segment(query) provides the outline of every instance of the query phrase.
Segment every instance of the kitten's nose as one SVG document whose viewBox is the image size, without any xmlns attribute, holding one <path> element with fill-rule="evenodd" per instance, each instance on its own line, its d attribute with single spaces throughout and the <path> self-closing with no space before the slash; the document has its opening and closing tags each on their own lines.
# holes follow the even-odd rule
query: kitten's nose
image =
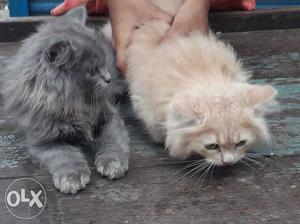
<svg viewBox="0 0 300 224">
<path fill-rule="evenodd" d="M 222 154 L 222 158 L 221 158 L 223 165 L 231 165 L 233 164 L 235 159 L 234 157 L 235 156 L 230 153 L 229 153 L 226 152 Z"/>
<path fill-rule="evenodd" d="M 110 83 L 111 79 L 111 75 L 108 71 L 107 69 L 101 69 L 101 74 L 103 78 L 103 79 L 106 83 Z"/>
</svg>

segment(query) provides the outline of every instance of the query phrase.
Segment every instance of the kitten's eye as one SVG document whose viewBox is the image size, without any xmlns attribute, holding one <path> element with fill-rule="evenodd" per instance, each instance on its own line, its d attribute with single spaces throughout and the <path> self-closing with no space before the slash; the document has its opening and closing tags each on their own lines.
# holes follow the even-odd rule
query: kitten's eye
<svg viewBox="0 0 300 224">
<path fill-rule="evenodd" d="M 47 58 L 49 61 L 49 62 L 53 63 L 57 57 L 58 56 L 57 52 L 53 51 L 50 51 L 47 56 Z"/>
<path fill-rule="evenodd" d="M 92 77 L 93 77 L 98 73 L 98 69 L 96 68 L 97 69 L 92 69 L 89 71 L 89 75 Z"/>
<path fill-rule="evenodd" d="M 246 140 L 241 140 L 240 142 L 236 143 L 236 145 L 234 146 L 239 147 L 243 146 L 248 142 Z"/>
<path fill-rule="evenodd" d="M 219 145 L 217 144 L 207 144 L 209 145 L 205 145 L 205 148 L 208 150 L 219 150 Z"/>
</svg>

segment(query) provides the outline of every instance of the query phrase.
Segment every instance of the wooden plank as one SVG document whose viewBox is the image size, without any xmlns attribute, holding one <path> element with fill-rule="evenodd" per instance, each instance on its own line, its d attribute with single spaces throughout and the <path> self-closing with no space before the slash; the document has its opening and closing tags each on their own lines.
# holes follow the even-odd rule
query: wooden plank
<svg viewBox="0 0 300 224">
<path fill-rule="evenodd" d="M 300 7 L 288 7 L 290 8 L 269 9 L 252 11 L 248 12 L 243 11 L 229 12 L 225 12 L 211 13 L 210 18 L 210 22 L 212 27 L 214 31 L 229 32 L 238 32 L 264 30 L 284 29 L 288 29 L 299 28 L 300 13 Z"/>
<path fill-rule="evenodd" d="M 269 122 L 273 138 L 272 152 L 285 155 L 289 154 L 300 153 L 300 134 L 298 130 L 300 129 L 300 49 L 300 29 L 293 29 L 291 30 L 284 30 L 264 31 L 248 32 L 224 34 L 222 37 L 230 42 L 234 47 L 248 69 L 253 72 L 254 83 L 269 83 L 275 86 L 279 93 L 278 97 L 279 105 L 279 111 L 269 116 Z"/>
<path fill-rule="evenodd" d="M 215 171 L 213 179 L 208 178 L 202 185 L 196 183 L 197 179 L 186 183 L 181 183 L 180 176 L 171 177 L 176 171 L 182 167 L 178 165 L 162 164 L 160 166 L 144 168 L 131 168 L 128 174 L 123 179 L 116 181 L 109 181 L 100 177 L 95 172 L 89 187 L 85 191 L 73 196 L 60 194 L 53 189 L 51 176 L 34 176 L 46 189 L 48 201 L 47 206 L 43 213 L 29 223 L 143 223 L 147 224 L 186 223 L 242 223 L 246 224 L 259 223 L 265 223 L 276 224 L 289 223 L 293 224 L 298 223 L 300 217 L 299 200 L 299 156 L 280 158 L 280 167 L 272 166 L 265 166 L 252 171 L 244 167 L 240 166 Z M 6 209 L 4 203 L 0 203 L 0 210 L 1 224 L 18 223 L 18 220 L 9 214 Z M 5 189 L 14 180 L 10 179 L 0 179 L 0 200 L 4 202 Z"/>
<path fill-rule="evenodd" d="M 269 117 L 269 121 L 273 137 L 273 145 L 270 147 L 265 147 L 263 151 L 264 154 L 268 153 L 268 148 L 276 154 L 284 155 L 300 153 L 300 135 L 299 131 L 300 125 L 299 121 L 300 114 L 299 110 L 300 94 L 300 78 L 299 74 L 300 68 L 300 53 L 298 49 L 300 49 L 300 29 L 294 29 L 292 30 L 282 30 L 266 31 L 248 32 L 223 34 L 222 38 L 230 42 L 237 51 L 239 55 L 243 60 L 246 68 L 254 72 L 254 82 L 261 83 L 269 83 L 274 85 L 279 91 L 279 96 L 280 110 Z M 14 44 L 3 44 L 3 54 L 10 54 L 15 51 Z M 132 136 L 138 141 L 147 142 L 148 139 L 140 136 L 138 132 Z M 133 116 L 131 119 L 131 128 L 134 132 L 136 128 Z M 280 42 L 280 47 L 277 46 Z"/>
<path fill-rule="evenodd" d="M 212 12 L 209 17 L 211 26 L 214 31 L 227 32 L 237 32 L 261 30 L 287 29 L 300 28 L 300 7 L 290 7 L 292 8 L 270 9 L 247 12 L 243 11 L 219 12 Z M 9 18 L 4 20 L 0 20 L 0 42 L 14 42 L 22 40 L 35 31 L 36 26 L 42 22 L 47 20 L 52 17 L 46 16 L 44 17 L 37 17 Z M 100 25 L 107 21 L 107 18 L 101 17 L 91 17 L 89 21 L 91 24 Z"/>
<path fill-rule="evenodd" d="M 217 224 L 221 223 L 244 224 L 262 223 L 273 224 L 295 224 L 300 222 L 299 198 L 300 170 L 300 136 L 299 131 L 300 125 L 300 82 L 299 78 L 300 64 L 300 29 L 280 30 L 234 33 L 223 34 L 221 37 L 233 45 L 244 62 L 246 67 L 254 71 L 254 81 L 260 83 L 271 83 L 279 90 L 279 101 L 283 109 L 268 118 L 273 136 L 273 144 L 271 148 L 280 157 L 274 156 L 259 161 L 262 166 L 251 164 L 252 168 L 239 165 L 228 168 L 218 169 L 201 186 L 197 181 L 200 176 L 196 176 L 189 182 L 182 183 L 182 178 L 188 171 L 182 172 L 174 177 L 175 172 L 184 167 L 171 160 L 161 146 L 153 144 L 146 133 L 141 132 L 142 126 L 136 119 L 129 107 L 125 107 L 122 113 L 126 118 L 126 122 L 130 132 L 132 153 L 129 173 L 123 179 L 116 181 L 109 181 L 102 178 L 93 170 L 92 181 L 86 190 L 74 196 L 60 194 L 54 189 L 51 178 L 46 170 L 40 169 L 38 164 L 31 161 L 18 140 L 14 135 L 14 128 L 5 124 L 6 116 L 0 113 L 0 201 L 4 201 L 5 190 L 14 179 L 22 177 L 32 177 L 39 181 L 46 189 L 48 198 L 47 208 L 40 215 L 29 223 L 130 223 L 148 224 L 207 223 Z M 21 223 L 7 211 L 4 203 L 0 203 L 0 224 Z M 21 43 L 1 43 L 0 48 L 0 56 L 13 54 Z"/>
<path fill-rule="evenodd" d="M 282 30 L 273 30 L 245 32 L 229 33 L 225 33 L 220 36 L 222 38 L 229 41 L 237 51 L 239 55 L 246 60 L 250 58 L 261 57 L 261 59 L 264 57 L 269 57 L 273 55 L 280 54 L 286 54 L 291 53 L 291 54 L 299 52 L 300 40 L 300 29 L 290 29 Z M 286 59 L 289 60 L 293 61 L 292 57 Z"/>
<path fill-rule="evenodd" d="M 36 31 L 36 27 L 42 23 L 48 20 L 53 18 L 54 17 L 46 16 L 38 16 L 34 17 L 27 17 L 9 18 L 4 20 L 0 20 L 0 42 L 15 42 L 20 41 L 24 39 Z M 89 19 L 88 23 L 98 26 L 103 25 L 107 20 L 107 18 L 99 17 L 93 17 Z"/>
</svg>

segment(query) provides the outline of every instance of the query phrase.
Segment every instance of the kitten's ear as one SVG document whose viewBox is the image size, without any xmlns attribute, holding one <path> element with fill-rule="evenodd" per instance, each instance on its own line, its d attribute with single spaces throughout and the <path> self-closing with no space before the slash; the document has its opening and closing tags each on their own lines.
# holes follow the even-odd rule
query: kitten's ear
<svg viewBox="0 0 300 224">
<path fill-rule="evenodd" d="M 271 106 L 269 105 L 275 102 L 274 98 L 276 97 L 277 93 L 276 89 L 274 88 L 270 85 L 260 86 L 262 85 L 255 85 L 248 90 L 248 93 L 247 93 L 250 99 L 250 108 L 251 106 L 255 113 L 262 115 L 268 111 L 268 107 Z"/>
<path fill-rule="evenodd" d="M 85 8 L 86 7 L 81 6 L 79 7 L 77 7 L 69 11 L 66 15 L 66 17 L 68 17 L 72 19 L 75 19 L 79 21 L 84 24 L 86 23 L 87 17 L 87 12 Z"/>
<path fill-rule="evenodd" d="M 66 65 L 66 66 L 72 64 L 74 60 L 74 50 L 70 41 L 71 40 L 61 40 L 54 42 L 49 44 L 49 45 L 44 53 L 44 56 L 45 60 L 47 63 L 56 67 L 60 67 Z"/>
<path fill-rule="evenodd" d="M 183 109 L 184 105 L 178 105 L 172 104 L 169 109 L 168 118 L 168 127 L 174 129 L 188 129 L 198 127 L 204 123 L 204 117 L 200 116 L 201 115 L 195 116 L 193 116 Z"/>
</svg>

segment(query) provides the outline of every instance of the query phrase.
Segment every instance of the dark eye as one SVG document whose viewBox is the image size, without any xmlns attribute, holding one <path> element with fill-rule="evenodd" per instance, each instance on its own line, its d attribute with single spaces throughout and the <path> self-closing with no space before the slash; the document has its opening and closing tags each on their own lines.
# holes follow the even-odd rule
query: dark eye
<svg viewBox="0 0 300 224">
<path fill-rule="evenodd" d="M 241 140 L 240 142 L 236 143 L 236 145 L 234 146 L 239 147 L 243 146 L 248 142 L 246 140 Z"/>
<path fill-rule="evenodd" d="M 92 77 L 93 77 L 99 72 L 98 69 L 99 68 L 94 68 L 96 69 L 92 69 L 89 71 L 89 75 Z"/>
<path fill-rule="evenodd" d="M 205 148 L 208 150 L 219 150 L 219 145 L 217 144 L 207 144 L 209 145 L 205 145 Z"/>
</svg>

